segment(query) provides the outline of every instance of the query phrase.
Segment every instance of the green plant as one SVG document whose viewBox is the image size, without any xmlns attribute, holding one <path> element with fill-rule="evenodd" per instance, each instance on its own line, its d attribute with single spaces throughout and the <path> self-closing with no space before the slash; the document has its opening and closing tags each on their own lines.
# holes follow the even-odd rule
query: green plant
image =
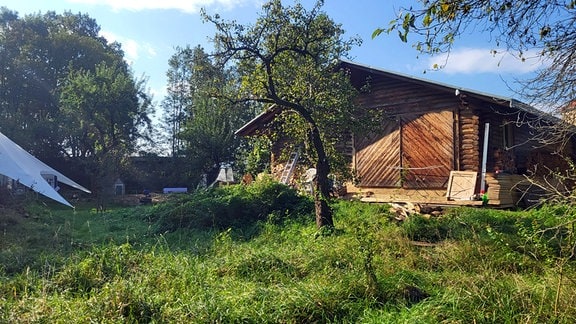
<svg viewBox="0 0 576 324">
<path fill-rule="evenodd" d="M 296 191 L 284 185 L 272 180 L 255 181 L 250 185 L 234 185 L 205 190 L 197 191 L 193 195 L 181 197 L 171 200 L 162 206 L 156 207 L 155 213 L 156 225 L 159 232 L 174 231 L 179 228 L 204 228 L 225 229 L 230 227 L 239 228 L 247 228 L 261 221 L 283 222 L 287 219 L 305 217 L 312 212 L 312 203 L 308 197 L 298 195 Z"/>
<path fill-rule="evenodd" d="M 527 212 L 463 208 L 453 209 L 431 222 L 423 219 L 400 225 L 391 221 L 387 205 L 340 201 L 334 203 L 336 228 L 329 236 L 318 236 L 315 224 L 283 211 L 248 225 L 223 229 L 180 227 L 172 232 L 157 233 L 155 225 L 175 206 L 197 198 L 179 195 L 166 204 L 114 209 L 97 216 L 78 209 L 76 215 L 52 211 L 47 218 L 19 218 L 12 227 L 26 227 L 28 236 L 41 237 L 46 233 L 58 233 L 60 244 L 52 244 L 52 234 L 48 240 L 17 241 L 15 237 L 10 249 L 22 242 L 46 245 L 42 253 L 30 248 L 27 262 L 30 266 L 0 273 L 0 318 L 7 322 L 243 322 L 289 323 L 312 322 L 412 323 L 467 322 L 540 323 L 544 322 L 573 323 L 576 319 L 576 300 L 571 296 L 576 287 L 572 278 L 576 273 L 575 261 L 556 248 L 558 241 L 553 232 L 535 237 L 552 247 L 533 256 L 531 252 L 541 249 L 531 238 L 542 229 L 564 224 L 572 217 L 558 210 L 544 208 Z M 252 197 L 248 190 L 259 192 L 264 189 L 230 187 L 224 196 L 234 194 L 239 201 L 251 201 Z M 422 245 L 406 233 L 424 233 L 428 228 L 434 232 L 435 243 Z M 267 195 L 274 196 L 280 192 L 266 186 Z M 90 221 L 91 233 L 80 230 Z M 207 194 L 201 197 L 207 205 L 211 197 Z M 570 241 L 562 230 L 563 245 Z M 222 201 L 222 196 L 213 195 L 214 201 Z M 275 203 L 270 196 L 267 204 Z"/>
</svg>

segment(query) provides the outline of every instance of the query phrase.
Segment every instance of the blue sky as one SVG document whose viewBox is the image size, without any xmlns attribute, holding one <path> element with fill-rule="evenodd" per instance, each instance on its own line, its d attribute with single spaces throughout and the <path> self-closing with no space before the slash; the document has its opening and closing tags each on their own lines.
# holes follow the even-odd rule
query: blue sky
<svg viewBox="0 0 576 324">
<path fill-rule="evenodd" d="M 1 5 L 18 12 L 20 17 L 33 13 L 52 11 L 59 13 L 66 11 L 86 14 L 95 19 L 101 28 L 101 34 L 111 41 L 120 41 L 136 77 L 148 77 L 148 86 L 157 103 L 164 97 L 166 82 L 165 74 L 168 68 L 168 60 L 175 51 L 175 47 L 202 45 L 207 51 L 212 51 L 209 39 L 215 32 L 210 24 L 201 22 L 199 8 L 205 8 L 209 14 L 219 13 L 225 19 L 246 23 L 254 23 L 263 0 L 4 0 Z M 509 88 L 515 79 L 527 79 L 537 66 L 537 62 L 522 62 L 501 51 L 495 56 L 490 52 L 496 47 L 489 43 L 489 35 L 469 34 L 457 40 L 454 49 L 447 62 L 445 56 L 433 57 L 418 54 L 410 44 L 402 43 L 397 35 L 382 35 L 373 40 L 370 35 L 378 27 L 386 27 L 403 6 L 408 6 L 416 0 L 389 1 L 385 0 L 326 0 L 324 10 L 335 22 L 340 23 L 350 36 L 359 36 L 364 40 L 361 46 L 353 49 L 351 53 L 353 61 L 363 64 L 465 88 L 501 96 L 518 98 Z M 446 67 L 438 71 L 428 70 L 435 64 L 446 63 Z M 310 8 L 314 0 L 303 0 L 303 4 Z M 283 1 L 287 5 L 294 1 Z"/>
</svg>

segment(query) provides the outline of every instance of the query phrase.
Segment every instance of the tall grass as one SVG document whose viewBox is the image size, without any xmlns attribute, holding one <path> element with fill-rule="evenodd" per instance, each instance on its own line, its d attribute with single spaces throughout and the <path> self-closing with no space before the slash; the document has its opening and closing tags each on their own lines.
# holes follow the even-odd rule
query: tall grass
<svg viewBox="0 0 576 324">
<path fill-rule="evenodd" d="M 61 242 L 30 256 L 31 262 L 9 269 L 5 266 L 0 278 L 0 322 L 102 322 L 163 323 L 167 322 L 218 323 L 240 322 L 261 323 L 354 322 L 367 323 L 571 323 L 576 321 L 576 300 L 573 295 L 576 285 L 572 279 L 560 281 L 558 263 L 549 260 L 559 260 L 558 236 L 539 236 L 539 242 L 532 239 L 543 226 L 550 226 L 558 215 L 547 211 L 514 212 L 461 208 L 454 209 L 437 218 L 411 217 L 402 224 L 392 220 L 385 205 L 340 201 L 331 203 L 335 211 L 336 229 L 331 235 L 317 235 L 310 200 L 283 186 L 269 182 L 246 187 L 234 186 L 174 198 L 163 204 L 149 207 L 124 208 L 100 214 L 78 211 L 73 215 L 59 211 L 45 212 L 18 221 L 17 228 L 30 223 L 43 226 L 27 227 L 31 236 L 46 232 L 59 234 L 41 242 Z M 563 278 L 574 278 L 574 260 L 563 262 Z"/>
</svg>

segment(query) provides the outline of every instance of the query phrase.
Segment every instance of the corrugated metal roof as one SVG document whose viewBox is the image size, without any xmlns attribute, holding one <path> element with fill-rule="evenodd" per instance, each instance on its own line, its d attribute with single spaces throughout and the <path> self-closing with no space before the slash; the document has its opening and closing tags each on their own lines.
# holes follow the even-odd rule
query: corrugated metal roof
<svg viewBox="0 0 576 324">
<path fill-rule="evenodd" d="M 375 67 L 372 66 L 354 62 L 349 60 L 341 59 L 341 63 L 344 65 L 350 65 L 373 73 L 382 74 L 386 74 L 392 77 L 399 78 L 418 83 L 435 86 L 454 93 L 457 90 L 462 93 L 464 92 L 470 95 L 480 97 L 485 100 L 490 100 L 498 102 L 509 102 L 512 108 L 514 103 L 518 103 L 527 106 L 529 105 L 521 103 L 521 102 L 510 97 L 505 97 L 501 96 L 478 91 L 449 84 L 418 77 L 411 75 L 393 71 Z"/>
</svg>

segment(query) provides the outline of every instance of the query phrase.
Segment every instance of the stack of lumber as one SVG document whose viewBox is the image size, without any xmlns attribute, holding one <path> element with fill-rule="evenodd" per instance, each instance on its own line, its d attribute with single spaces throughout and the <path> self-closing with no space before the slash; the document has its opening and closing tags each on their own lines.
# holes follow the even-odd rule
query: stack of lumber
<svg viewBox="0 0 576 324">
<path fill-rule="evenodd" d="M 467 170 L 476 171 L 477 167 L 480 163 L 479 127 L 479 116 L 474 116 L 466 110 L 463 110 L 461 117 L 461 132 L 460 136 L 462 145 L 460 154 L 461 156 L 461 170 Z"/>
<path fill-rule="evenodd" d="M 427 218 L 440 216 L 443 212 L 442 207 L 425 205 L 415 204 L 409 202 L 401 204 L 397 203 L 391 203 L 389 211 L 393 216 L 394 220 L 399 221 L 404 221 L 411 215 L 418 214 L 423 216 Z"/>
<path fill-rule="evenodd" d="M 488 199 L 489 199 L 488 204 L 493 205 L 497 205 L 501 207 L 510 207 L 514 206 L 518 203 L 519 195 L 516 186 L 522 179 L 522 177 L 517 175 L 503 174 L 494 174 L 490 173 L 486 175 L 486 180 Z"/>
</svg>

